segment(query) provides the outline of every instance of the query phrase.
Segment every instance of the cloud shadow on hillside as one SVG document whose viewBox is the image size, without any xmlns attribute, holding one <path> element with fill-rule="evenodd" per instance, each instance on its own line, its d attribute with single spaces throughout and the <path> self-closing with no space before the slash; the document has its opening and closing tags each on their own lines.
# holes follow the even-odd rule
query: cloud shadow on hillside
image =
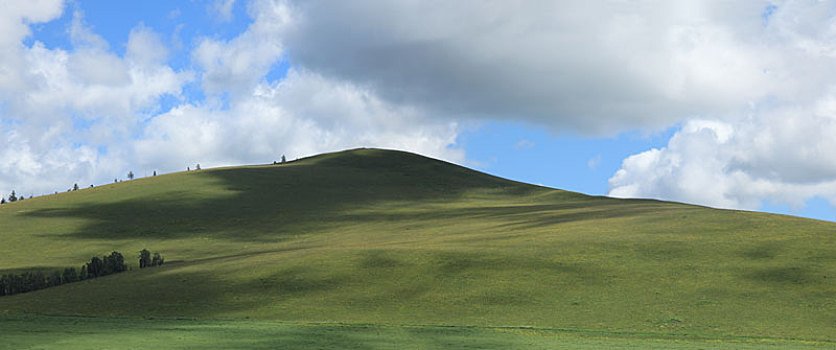
<svg viewBox="0 0 836 350">
<path fill-rule="evenodd" d="M 427 214 L 426 220 L 458 218 L 499 217 L 506 219 L 515 230 L 574 221 L 636 215 L 659 208 L 655 206 L 618 206 L 611 200 L 598 199 L 575 202 L 534 203 L 521 206 L 488 206 L 435 210 L 431 214 L 392 213 L 377 209 L 370 214 L 357 214 L 356 209 L 387 203 L 406 203 L 417 208 L 449 203 L 472 191 L 486 190 L 511 196 L 524 196 L 549 190 L 505 180 L 447 163 L 400 152 L 369 151 L 361 154 L 353 153 L 315 158 L 286 165 L 207 170 L 179 175 L 211 178 L 213 185 L 225 191 L 226 196 L 201 198 L 182 188 L 150 189 L 151 193 L 139 198 L 101 204 L 91 203 L 69 208 L 50 208 L 30 211 L 23 215 L 41 218 L 84 218 L 88 224 L 62 237 L 85 239 L 171 239 L 195 237 L 206 237 L 250 241 L 278 241 L 293 236 L 337 227 L 346 222 L 370 222 L 386 220 L 416 220 Z M 582 212 L 572 210 L 593 207 L 600 209 Z"/>
<path fill-rule="evenodd" d="M 200 198 L 181 188 L 155 189 L 143 197 L 108 203 L 89 203 L 67 208 L 56 207 L 30 211 L 22 215 L 40 218 L 83 218 L 88 223 L 75 231 L 65 233 L 64 237 L 87 239 L 125 239 L 132 238 L 173 239 L 199 236 L 239 240 L 280 240 L 289 235 L 303 234 L 336 225 L 345 219 L 341 216 L 350 209 L 388 201 L 436 202 L 454 199 L 468 191 L 479 188 L 491 188 L 510 191 L 529 191 L 523 186 L 442 162 L 407 154 L 385 154 L 355 155 L 317 159 L 287 165 L 207 170 L 177 175 L 184 176 L 210 177 L 227 195 L 219 197 Z"/>
</svg>

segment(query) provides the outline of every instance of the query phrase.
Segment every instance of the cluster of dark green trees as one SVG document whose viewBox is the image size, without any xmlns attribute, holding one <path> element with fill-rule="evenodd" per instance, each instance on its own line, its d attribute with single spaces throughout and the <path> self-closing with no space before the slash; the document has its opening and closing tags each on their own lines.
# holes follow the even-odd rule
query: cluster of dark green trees
<svg viewBox="0 0 836 350">
<path fill-rule="evenodd" d="M 86 270 L 86 278 L 92 278 L 104 276 L 125 271 L 127 270 L 127 266 L 124 262 L 124 258 L 122 254 L 114 251 L 109 255 L 105 256 L 101 259 L 95 255 L 90 262 L 82 266 L 82 273 Z"/>
<path fill-rule="evenodd" d="M 139 267 L 142 268 L 161 265 L 164 263 L 164 259 L 162 257 L 159 253 L 155 252 L 152 258 L 150 251 L 144 249 L 140 251 Z"/>
<path fill-rule="evenodd" d="M 90 261 L 81 266 L 80 270 L 70 267 L 63 270 L 56 270 L 48 274 L 41 271 L 27 272 L 16 274 L 7 274 L 0 276 L 0 296 L 12 295 L 94 278 L 126 271 L 128 268 L 121 253 L 115 251 L 101 258 L 97 256 L 92 257 Z M 162 265 L 164 261 L 160 253 L 154 253 L 153 258 L 147 249 L 143 249 L 140 253 L 140 268 Z"/>
<path fill-rule="evenodd" d="M 23 196 L 18 197 L 15 192 L 16 191 L 12 191 L 8 198 L 8 201 L 9 203 L 14 202 L 19 200 L 23 200 L 26 198 Z M 6 198 L 0 198 L 0 204 L 4 204 L 8 202 L 7 201 Z"/>
<path fill-rule="evenodd" d="M 101 258 L 94 256 L 89 263 L 84 264 L 78 272 L 75 268 L 67 268 L 62 271 L 56 270 L 48 275 L 41 271 L 29 272 L 25 272 L 18 274 L 6 274 L 0 277 L 0 296 L 18 294 L 78 281 L 107 275 L 120 272 L 127 270 L 122 253 L 114 252 Z"/>
</svg>

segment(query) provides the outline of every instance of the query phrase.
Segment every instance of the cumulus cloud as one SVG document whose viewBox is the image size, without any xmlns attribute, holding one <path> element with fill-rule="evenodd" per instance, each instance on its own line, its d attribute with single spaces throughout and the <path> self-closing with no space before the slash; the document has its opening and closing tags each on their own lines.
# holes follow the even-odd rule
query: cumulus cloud
<svg viewBox="0 0 836 350">
<path fill-rule="evenodd" d="M 85 26 L 82 12 L 75 11 L 69 30 L 74 50 L 50 49 L 36 40 L 28 47 L 22 44 L 31 24 L 56 18 L 62 13 L 63 5 L 60 1 L 42 2 L 30 7 L 19 7 L 23 2 L 1 2 L 0 14 L 11 17 L 3 25 L 18 24 L 24 28 L 12 43 L 4 32 L 4 47 L 0 56 L 0 73 L 0 86 L 0 144 L 4 145 L 0 153 L 0 193 L 6 194 L 13 189 L 24 195 L 48 193 L 78 184 L 100 183 L 119 175 L 130 160 L 124 157 L 124 144 L 129 142 L 146 109 L 154 108 L 162 95 L 179 95 L 183 84 L 193 79 L 189 72 L 177 72 L 166 65 L 164 56 L 140 53 L 136 50 L 161 49 L 160 43 L 150 29 L 139 26 L 129 35 L 127 56 L 121 57 L 111 52 L 108 43 Z"/>
<path fill-rule="evenodd" d="M 373 145 L 379 147 L 403 149 L 452 160 L 463 160 L 462 151 L 448 147 L 454 145 L 458 129 L 454 122 L 424 123 L 426 117 L 414 109 L 387 104 L 363 89 L 351 84 L 332 81 L 310 72 L 291 70 L 283 81 L 273 84 L 259 84 L 251 94 L 238 100 L 228 109 L 216 109 L 209 105 L 184 105 L 155 118 L 147 128 L 144 136 L 136 145 L 136 156 L 140 164 L 174 167 L 197 163 L 210 166 L 244 163 L 261 163 L 279 159 L 282 154 L 295 158 L 325 151 Z M 180 150 L 175 156 L 170 153 L 172 149 Z"/>
<path fill-rule="evenodd" d="M 215 0 L 210 7 L 210 11 L 216 13 L 221 21 L 228 21 L 232 20 L 233 15 L 232 14 L 233 7 L 236 1 L 237 0 Z"/>
<path fill-rule="evenodd" d="M 836 147 L 836 108 L 836 95 L 832 91 L 808 108 L 789 106 L 752 111 L 750 116 L 731 122 L 712 120 L 692 120 L 685 123 L 664 148 L 654 149 L 631 156 L 623 161 L 622 167 L 609 181 L 610 186 L 609 195 L 619 197 L 645 197 L 674 200 L 726 208 L 759 209 L 764 202 L 786 203 L 797 209 L 803 208 L 805 201 L 815 196 L 824 197 L 836 206 L 836 159 L 832 152 Z"/>
<path fill-rule="evenodd" d="M 25 87 L 29 85 L 25 75 L 25 70 L 19 69 L 25 64 L 24 51 L 20 41 L 31 35 L 30 24 L 49 21 L 59 16 L 62 11 L 62 2 L 45 0 L 37 1 L 17 2 L 9 0 L 0 1 L 0 52 L 0 94 L 8 95 L 13 93 L 20 87 Z"/>
<path fill-rule="evenodd" d="M 787 60 L 771 29 L 763 27 L 762 13 L 766 4 L 758 1 L 733 4 L 723 1 L 635 2 L 611 1 L 580 2 L 530 1 L 400 1 L 394 2 L 313 0 L 293 3 L 299 22 L 288 30 L 286 44 L 294 63 L 322 73 L 372 87 L 389 101 L 419 104 L 445 116 L 524 120 L 559 129 L 571 128 L 593 134 L 612 133 L 635 128 L 660 128 L 690 115 L 722 113 L 767 95 L 786 94 L 787 69 L 800 62 Z"/>
<path fill-rule="evenodd" d="M 244 33 L 228 41 L 218 40 L 211 38 L 204 38 L 192 53 L 193 59 L 204 72 L 201 83 L 204 90 L 210 94 L 221 94 L 225 92 L 231 93 L 236 96 L 241 96 L 250 92 L 253 88 L 269 71 L 274 64 L 281 59 L 283 51 L 282 37 L 287 27 L 293 23 L 289 7 L 282 3 L 276 3 L 268 1 L 253 2 L 249 8 L 249 13 L 253 18 L 253 22 Z"/>
<path fill-rule="evenodd" d="M 402 149 L 455 161 L 463 161 L 463 151 L 454 148 L 458 129 L 455 121 L 431 120 L 424 109 L 404 103 L 394 103 L 380 98 L 377 92 L 354 82 L 326 76 L 307 69 L 290 69 L 282 81 L 270 82 L 264 80 L 265 75 L 279 62 L 285 59 L 284 41 L 288 30 L 298 24 L 298 15 L 293 7 L 282 1 L 253 1 L 247 8 L 253 21 L 244 33 L 229 40 L 203 38 L 192 54 L 193 60 L 202 71 L 201 86 L 211 97 L 203 103 L 183 105 L 153 119 L 134 149 L 141 164 L 166 164 L 172 166 L 199 162 L 205 166 L 273 161 L 283 154 L 294 157 L 353 147 L 370 146 Z M 223 95 L 230 100 L 226 108 L 214 102 L 213 96 Z M 179 155 L 170 155 L 170 149 L 180 149 Z"/>
<path fill-rule="evenodd" d="M 231 39 L 201 38 L 191 53 L 195 71 L 176 71 L 168 65 L 168 49 L 154 30 L 138 22 L 129 35 L 124 56 L 116 55 L 109 44 L 86 25 L 82 11 L 75 11 L 69 28 L 72 50 L 51 49 L 36 40 L 28 47 L 22 44 L 32 22 L 57 18 L 61 14 L 62 2 L 54 2 L 55 12 L 39 8 L 30 14 L 5 1 L 7 22 L 3 22 L 15 36 L 0 54 L 0 144 L 0 193 L 6 195 L 13 189 L 24 195 L 49 193 L 78 184 L 105 183 L 132 170 L 138 174 L 148 170 L 176 171 L 197 163 L 207 166 L 270 162 L 282 156 L 299 157 L 351 147 L 372 146 L 409 150 L 454 161 L 464 159 L 462 150 L 454 148 L 458 128 L 455 121 L 428 121 L 424 109 L 385 101 L 368 88 L 303 69 L 291 69 L 281 81 L 266 81 L 265 75 L 284 58 L 282 36 L 286 27 L 294 23 L 288 6 L 282 2 L 256 1 L 247 4 L 252 23 L 242 34 Z M 194 102 L 182 96 L 185 85 L 196 81 L 208 98 Z M 160 110 L 160 98 L 166 95 L 182 102 L 169 110 Z M 223 8 L 231 8 L 232 1 L 226 1 Z"/>
<path fill-rule="evenodd" d="M 165 63 L 169 53 L 168 49 L 163 43 L 158 34 L 151 29 L 141 24 L 131 30 L 127 45 L 126 59 L 138 67 L 149 67 L 160 66 Z"/>
<path fill-rule="evenodd" d="M 762 91 L 760 98 L 751 101 L 744 107 L 686 121 L 664 148 L 648 150 L 625 159 L 620 170 L 609 180 L 610 195 L 621 197 L 647 197 L 676 200 L 727 208 L 757 209 L 767 202 L 788 204 L 797 210 L 804 207 L 805 200 L 817 196 L 826 198 L 836 206 L 836 161 L 832 151 L 836 145 L 836 86 L 833 82 L 836 53 L 836 31 L 831 2 L 787 2 L 764 13 L 762 26 L 767 47 L 776 58 L 773 65 L 764 69 L 764 74 L 782 85 Z"/>
<path fill-rule="evenodd" d="M 63 0 L 39 0 L 25 1 L 3 0 L 0 3 L 0 34 L 0 45 L 7 46 L 16 46 L 21 39 L 30 35 L 31 31 L 29 25 L 33 23 L 38 23 L 47 22 L 56 18 L 63 12 Z"/>
<path fill-rule="evenodd" d="M 30 88 L 18 88 L 14 93 L 26 96 L 20 100 L 7 99 L 7 118 L 31 122 L 39 118 L 50 123 L 67 117 L 76 117 L 84 119 L 106 119 L 133 122 L 139 117 L 137 112 L 154 105 L 160 96 L 166 94 L 180 94 L 181 86 L 192 79 L 190 72 L 176 72 L 157 57 L 155 62 L 147 54 L 141 57 L 134 53 L 138 41 L 150 41 L 146 37 L 150 35 L 147 29 L 138 28 L 129 36 L 127 57 L 120 57 L 100 46 L 83 46 L 72 51 L 57 49 L 47 49 L 43 44 L 36 42 L 24 51 L 22 71 L 28 72 L 26 79 L 30 84 Z M 141 44 L 148 46 L 150 42 Z"/>
</svg>

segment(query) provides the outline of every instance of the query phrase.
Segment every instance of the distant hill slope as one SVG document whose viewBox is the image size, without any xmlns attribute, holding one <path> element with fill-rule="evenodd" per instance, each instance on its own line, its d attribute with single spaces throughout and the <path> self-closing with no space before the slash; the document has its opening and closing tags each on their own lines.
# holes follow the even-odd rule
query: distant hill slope
<svg viewBox="0 0 836 350">
<path fill-rule="evenodd" d="M 715 209 L 649 200 L 624 200 L 590 196 L 514 182 L 410 153 L 372 149 L 362 149 L 321 155 L 284 164 L 210 169 L 157 176 L 0 206 L 0 273 L 78 266 L 90 257 L 118 250 L 130 257 L 134 271 L 19 295 L 0 297 L 0 311 L 54 314 L 280 320 L 410 324 L 505 325 L 722 335 L 756 335 L 827 339 L 836 339 L 836 224 L 786 216 Z M 135 256 L 142 247 L 161 252 L 169 263 L 160 268 L 138 270 Z"/>
</svg>

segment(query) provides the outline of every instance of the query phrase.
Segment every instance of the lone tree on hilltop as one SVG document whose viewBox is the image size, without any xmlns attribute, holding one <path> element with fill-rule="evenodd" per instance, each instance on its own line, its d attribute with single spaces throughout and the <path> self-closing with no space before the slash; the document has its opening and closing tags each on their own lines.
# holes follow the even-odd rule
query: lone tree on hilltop
<svg viewBox="0 0 836 350">
<path fill-rule="evenodd" d="M 282 155 L 281 159 L 281 163 L 284 164 L 286 162 L 286 158 L 285 155 Z"/>
<path fill-rule="evenodd" d="M 5 204 L 6 202 L 5 198 L 0 198 L 0 204 Z"/>
<path fill-rule="evenodd" d="M 74 183 L 72 190 L 75 191 L 79 190 L 79 187 L 77 183 L 75 185 Z"/>
<path fill-rule="evenodd" d="M 128 179 L 131 180 L 134 178 L 134 175 L 132 171 L 128 171 L 130 172 L 127 175 Z"/>
<path fill-rule="evenodd" d="M 18 196 L 17 198 L 15 191 L 13 190 L 9 196 L 8 199 L 9 202 L 14 202 L 18 200 Z"/>
</svg>

